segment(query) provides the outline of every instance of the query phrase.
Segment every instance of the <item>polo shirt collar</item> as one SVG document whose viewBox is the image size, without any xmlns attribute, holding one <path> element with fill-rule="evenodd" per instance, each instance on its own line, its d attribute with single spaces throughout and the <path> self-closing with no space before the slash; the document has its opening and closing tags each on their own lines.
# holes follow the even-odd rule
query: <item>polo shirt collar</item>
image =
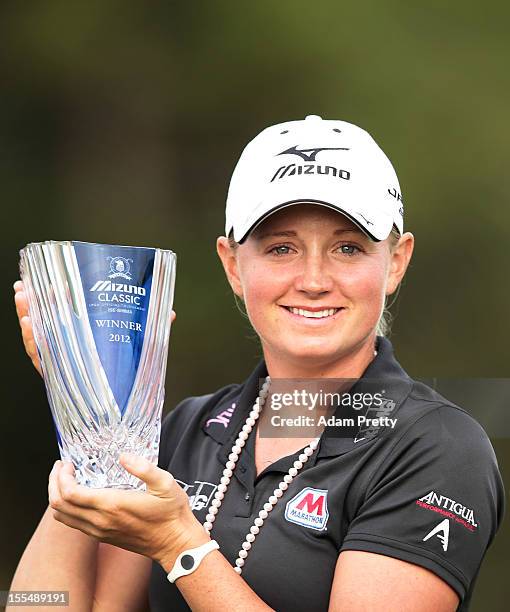
<svg viewBox="0 0 510 612">
<path fill-rule="evenodd" d="M 203 431 L 221 444 L 230 444 L 230 448 L 237 438 L 240 430 L 253 406 L 255 400 L 259 393 L 261 384 L 267 375 L 265 360 L 261 359 L 244 383 L 233 391 L 225 396 L 212 412 L 207 412 L 207 416 L 202 426 Z"/>
<path fill-rule="evenodd" d="M 378 335 L 376 343 L 377 354 L 361 376 L 354 384 L 348 393 L 352 395 L 356 393 L 370 393 L 383 392 L 384 399 L 392 406 L 390 416 L 394 417 L 400 407 L 408 397 L 413 385 L 413 381 L 395 358 L 392 343 L 386 338 Z M 375 436 L 356 431 L 352 437 L 340 436 L 343 429 L 329 425 L 324 431 L 318 457 L 337 456 L 367 443 Z M 356 413 L 372 418 L 377 417 L 379 408 L 368 407 Z M 340 407 L 335 411 L 335 416 L 345 416 L 345 410 Z"/>
<path fill-rule="evenodd" d="M 227 448 L 221 449 L 228 455 L 258 395 L 260 387 L 268 373 L 265 362 L 262 358 L 244 383 L 225 396 L 213 411 L 207 411 L 202 428 L 205 433 Z M 378 335 L 376 342 L 377 355 L 368 366 L 358 381 L 356 381 L 349 392 L 351 394 L 379 390 L 384 382 L 384 397 L 394 403 L 393 415 L 406 399 L 412 387 L 413 382 L 395 358 L 391 341 Z M 339 428 L 329 425 L 324 431 L 318 453 L 316 458 L 340 455 L 362 445 L 372 438 L 356 442 L 354 437 L 338 437 Z M 342 409 L 338 408 L 334 415 L 339 417 Z M 370 408 L 364 412 L 370 413 Z"/>
</svg>

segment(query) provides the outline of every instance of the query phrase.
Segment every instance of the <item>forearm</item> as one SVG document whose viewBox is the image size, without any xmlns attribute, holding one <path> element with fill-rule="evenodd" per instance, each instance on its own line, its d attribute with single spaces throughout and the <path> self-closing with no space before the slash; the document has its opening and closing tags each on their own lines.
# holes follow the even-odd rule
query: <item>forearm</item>
<svg viewBox="0 0 510 612">
<path fill-rule="evenodd" d="M 272 610 L 249 586 L 234 570 L 232 566 L 222 554 L 220 549 L 207 554 L 194 572 L 188 575 L 178 578 L 175 583 L 192 611 L 223 612 L 228 601 L 228 609 L 233 609 L 255 611 L 267 611 Z M 190 547 L 196 547 L 210 540 L 200 525 Z M 167 574 L 171 571 L 175 558 L 174 556 L 161 564 Z"/>
<path fill-rule="evenodd" d="M 236 572 L 219 550 L 211 552 L 205 557 L 197 570 L 189 575 L 180 578 L 175 582 L 191 609 L 195 611 L 206 610 L 212 612 L 219 611 L 223 612 L 226 608 L 225 602 L 228 602 L 228 609 L 256 611 L 267 611 L 272 610 L 248 585 Z"/>
<path fill-rule="evenodd" d="M 15 573 L 10 590 L 55 590 L 69 591 L 70 604 L 73 610 L 84 610 L 90 611 L 94 595 L 98 542 L 90 537 L 55 520 L 52 514 L 52 509 L 48 507 L 22 556 Z"/>
</svg>

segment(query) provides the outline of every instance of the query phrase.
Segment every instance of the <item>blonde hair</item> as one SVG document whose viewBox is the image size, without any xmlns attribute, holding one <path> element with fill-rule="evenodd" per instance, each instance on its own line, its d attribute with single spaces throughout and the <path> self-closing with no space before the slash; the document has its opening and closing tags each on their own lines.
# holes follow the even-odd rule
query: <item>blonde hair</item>
<svg viewBox="0 0 510 612">
<path fill-rule="evenodd" d="M 379 336 L 383 336 L 387 337 L 391 332 L 391 326 L 393 322 L 393 316 L 390 310 L 397 298 L 400 290 L 400 283 L 392 296 L 391 304 L 386 296 L 383 309 L 376 327 L 376 334 Z M 401 235 L 395 225 L 393 227 L 388 238 L 390 252 L 393 252 L 401 236 Z M 233 236 L 233 231 L 230 231 L 228 238 L 229 246 L 234 251 L 240 246 L 238 242 L 236 242 Z M 239 302 L 243 303 L 234 292 L 234 298 L 238 309 L 243 316 L 248 319 L 248 316 L 245 310 Z"/>
</svg>

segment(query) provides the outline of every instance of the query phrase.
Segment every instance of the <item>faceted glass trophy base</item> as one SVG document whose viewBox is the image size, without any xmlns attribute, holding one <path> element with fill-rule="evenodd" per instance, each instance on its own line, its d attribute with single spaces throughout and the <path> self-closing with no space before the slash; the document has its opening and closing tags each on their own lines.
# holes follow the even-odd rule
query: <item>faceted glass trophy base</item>
<svg viewBox="0 0 510 612">
<path fill-rule="evenodd" d="M 78 483 L 93 488 L 106 488 L 146 490 L 145 483 L 126 471 L 119 462 L 119 455 L 124 452 L 144 457 L 152 463 L 157 464 L 160 434 L 160 420 L 142 435 L 134 428 L 128 428 L 122 423 L 98 432 L 88 432 L 86 438 L 82 430 L 75 444 L 68 441 L 65 449 L 61 448 L 61 456 L 67 461 L 72 462 L 75 468 L 75 476 Z"/>
</svg>

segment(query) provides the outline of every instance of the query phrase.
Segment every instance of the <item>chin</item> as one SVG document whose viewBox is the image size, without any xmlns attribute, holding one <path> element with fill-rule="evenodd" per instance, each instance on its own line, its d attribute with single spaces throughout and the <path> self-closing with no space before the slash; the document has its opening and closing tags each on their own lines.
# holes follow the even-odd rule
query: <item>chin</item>
<svg viewBox="0 0 510 612">
<path fill-rule="evenodd" d="M 282 351 L 282 356 L 287 355 L 289 359 L 304 361 L 310 360 L 315 362 L 318 364 L 324 362 L 330 362 L 338 357 L 342 352 L 342 347 L 337 344 L 326 346 L 324 342 L 321 343 L 305 344 L 298 346 L 294 345 L 287 350 Z"/>
</svg>

